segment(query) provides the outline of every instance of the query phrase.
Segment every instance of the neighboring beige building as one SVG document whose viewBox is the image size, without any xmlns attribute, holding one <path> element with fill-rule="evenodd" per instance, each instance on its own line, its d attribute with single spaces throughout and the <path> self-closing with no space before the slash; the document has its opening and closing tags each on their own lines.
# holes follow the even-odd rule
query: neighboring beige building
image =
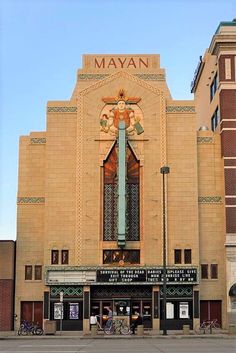
<svg viewBox="0 0 236 353">
<path fill-rule="evenodd" d="M 63 292 L 63 330 L 89 330 L 89 318 L 91 313 L 100 314 L 106 321 L 107 307 L 111 307 L 115 316 L 123 316 L 129 323 L 136 311 L 140 311 L 144 320 L 144 326 L 158 330 L 163 328 L 162 302 L 163 244 L 163 225 L 165 220 L 167 275 L 167 329 L 182 329 L 184 324 L 189 324 L 191 328 L 198 324 L 200 319 L 217 318 L 223 328 L 227 326 L 226 307 L 227 303 L 225 269 L 225 208 L 224 173 L 220 135 L 211 131 L 199 130 L 195 101 L 173 100 L 166 83 L 165 71 L 161 68 L 159 55 L 84 55 L 82 69 L 78 71 L 76 85 L 70 101 L 49 101 L 47 107 L 47 127 L 45 132 L 34 132 L 20 138 L 17 237 L 16 312 L 20 318 L 42 322 L 47 319 L 56 320 L 58 330 L 60 322 L 60 292 Z M 121 194 L 120 187 L 125 180 L 126 202 L 120 207 Z M 164 166 L 170 167 L 170 173 L 162 176 L 159 169 Z M 121 156 L 125 157 L 126 177 L 122 173 Z M 125 228 L 125 240 L 119 232 L 120 222 Z M 122 139 L 123 130 L 126 134 L 126 148 Z M 125 123 L 122 131 L 120 121 Z"/>
<path fill-rule="evenodd" d="M 218 222 L 225 234 L 226 261 L 227 275 L 227 310 L 229 323 L 236 323 L 236 18 L 233 21 L 220 23 L 204 56 L 200 58 L 200 62 L 197 69 L 192 86 L 192 91 L 195 95 L 197 118 L 197 128 L 211 130 L 215 133 L 208 131 L 209 139 L 208 149 L 212 149 L 215 140 L 220 141 L 220 150 L 217 155 L 221 155 L 222 159 L 217 172 L 218 176 L 222 179 L 221 183 L 223 186 L 225 195 L 224 199 L 225 207 L 225 232 L 224 226 L 217 217 Z M 208 180 L 216 190 L 216 179 Z M 208 165 L 213 167 L 214 160 L 210 159 Z M 223 178 L 221 174 L 223 170 Z M 213 236 L 214 232 L 212 228 Z"/>
</svg>

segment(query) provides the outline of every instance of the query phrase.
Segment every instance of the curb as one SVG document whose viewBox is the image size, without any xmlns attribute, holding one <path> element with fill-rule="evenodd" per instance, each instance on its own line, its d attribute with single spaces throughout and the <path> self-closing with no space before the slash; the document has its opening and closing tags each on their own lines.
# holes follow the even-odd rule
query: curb
<svg viewBox="0 0 236 353">
<path fill-rule="evenodd" d="M 140 336 L 136 335 L 135 336 L 131 335 L 114 335 L 110 336 L 98 335 L 94 336 L 87 334 L 83 335 L 55 335 L 33 336 L 22 336 L 12 335 L 0 336 L 0 340 L 27 340 L 31 339 L 35 340 L 46 339 L 103 339 L 107 340 L 112 339 L 154 339 L 206 339 L 228 339 L 235 338 L 236 336 L 235 334 L 218 334 L 190 335 L 180 335 L 182 334 L 176 335 L 170 334 L 166 336 L 158 335 L 144 335 Z"/>
</svg>

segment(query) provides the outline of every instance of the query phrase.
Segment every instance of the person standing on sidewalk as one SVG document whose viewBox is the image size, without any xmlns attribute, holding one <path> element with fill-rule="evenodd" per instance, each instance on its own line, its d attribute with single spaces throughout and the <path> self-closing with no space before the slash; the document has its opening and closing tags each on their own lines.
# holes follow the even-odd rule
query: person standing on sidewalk
<svg viewBox="0 0 236 353">
<path fill-rule="evenodd" d="M 136 329 L 138 325 L 142 325 L 143 323 L 143 321 L 141 315 L 137 312 L 134 314 L 138 316 L 137 317 L 132 323 L 130 327 L 131 327 L 132 334 L 135 334 L 135 329 Z"/>
<path fill-rule="evenodd" d="M 108 316 L 107 325 L 106 323 L 107 327 L 109 327 L 110 328 L 112 324 L 113 317 L 113 313 L 110 307 L 107 307 L 108 312 Z"/>
<path fill-rule="evenodd" d="M 91 327 L 92 326 L 97 325 L 97 318 L 93 312 L 92 315 L 90 317 L 90 329 Z"/>
</svg>

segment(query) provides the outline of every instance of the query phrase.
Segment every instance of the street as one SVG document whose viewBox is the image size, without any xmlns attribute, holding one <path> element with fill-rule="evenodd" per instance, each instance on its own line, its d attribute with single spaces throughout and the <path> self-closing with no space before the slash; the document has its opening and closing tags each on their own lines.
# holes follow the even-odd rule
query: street
<svg viewBox="0 0 236 353">
<path fill-rule="evenodd" d="M 59 339 L 55 338 L 51 339 L 35 339 L 28 338 L 24 339 L 6 339 L 0 340 L 0 353 L 25 353 L 29 352 L 36 353 L 102 353 L 106 352 L 113 353 L 201 353 L 236 353 L 236 342 L 235 338 L 186 338 L 177 339 L 171 338 L 151 338 L 139 339 L 135 338 L 129 339 L 79 339 L 71 338 Z"/>
</svg>

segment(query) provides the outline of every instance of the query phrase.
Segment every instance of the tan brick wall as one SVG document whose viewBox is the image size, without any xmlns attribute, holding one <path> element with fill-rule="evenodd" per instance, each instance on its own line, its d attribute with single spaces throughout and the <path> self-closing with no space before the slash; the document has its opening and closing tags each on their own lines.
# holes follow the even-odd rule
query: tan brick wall
<svg viewBox="0 0 236 353">
<path fill-rule="evenodd" d="M 167 158 L 170 169 L 170 173 L 168 176 L 168 236 L 169 261 L 170 265 L 174 265 L 174 249 L 192 249 L 192 265 L 198 265 L 199 255 L 198 224 L 198 210 L 197 197 L 198 193 L 197 182 L 197 166 L 196 143 L 196 122 L 194 113 L 181 113 L 177 114 L 168 114 L 167 121 Z M 188 102 L 175 102 L 176 105 L 181 106 L 188 105 Z"/>
<path fill-rule="evenodd" d="M 224 200 L 224 183 L 223 185 L 224 175 L 223 162 L 220 151 L 221 147 L 220 140 L 220 136 L 208 131 L 198 132 L 198 139 L 211 138 L 211 143 L 198 142 L 198 171 L 199 197 L 209 197 L 208 201 L 203 202 L 199 201 L 199 239 L 200 255 L 199 260 L 200 264 L 206 264 L 210 267 L 211 264 L 218 264 L 218 279 L 203 279 L 200 283 L 200 300 L 222 300 L 222 319 L 224 326 L 226 322 L 226 283 L 225 279 L 226 273 L 226 258 L 224 246 L 225 242 L 225 223 Z"/>
</svg>

